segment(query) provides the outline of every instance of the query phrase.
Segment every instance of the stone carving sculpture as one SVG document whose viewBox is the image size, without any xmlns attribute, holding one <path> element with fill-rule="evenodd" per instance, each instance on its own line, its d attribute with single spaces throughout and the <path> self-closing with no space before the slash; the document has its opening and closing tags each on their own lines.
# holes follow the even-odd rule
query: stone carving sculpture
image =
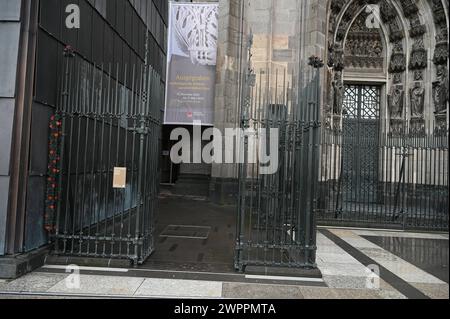
<svg viewBox="0 0 450 319">
<path fill-rule="evenodd" d="M 427 31 L 426 26 L 422 24 L 421 23 L 420 19 L 418 14 L 414 14 L 410 19 L 410 36 L 413 38 L 418 37 L 424 35 Z"/>
<path fill-rule="evenodd" d="M 394 43 L 399 41 L 403 39 L 404 38 L 404 34 L 402 29 L 396 20 L 391 20 L 393 21 L 390 21 L 388 25 L 389 25 L 390 35 L 390 41 Z"/>
<path fill-rule="evenodd" d="M 425 95 L 425 89 L 421 84 L 420 82 L 416 82 L 414 86 L 410 89 L 410 100 L 412 117 L 417 118 L 423 118 L 424 109 Z"/>
<path fill-rule="evenodd" d="M 427 51 L 424 46 L 423 39 L 418 37 L 413 45 L 411 55 L 409 68 L 412 70 L 422 69 L 427 67 Z"/>
<path fill-rule="evenodd" d="M 444 65 L 437 65 L 437 80 L 433 84 L 433 99 L 435 107 L 435 114 L 441 114 L 445 113 L 447 109 L 447 105 L 449 97 L 449 84 L 447 71 L 447 67 Z"/>
<path fill-rule="evenodd" d="M 404 91 L 402 87 L 403 86 L 398 85 L 393 87 L 391 93 L 388 98 L 388 102 L 390 111 L 391 118 L 396 119 L 401 119 L 403 114 L 404 98 Z"/>
<path fill-rule="evenodd" d="M 436 45 L 433 60 L 435 64 L 447 64 L 447 61 L 449 56 L 448 43 L 447 39 L 448 39 L 447 33 L 448 33 L 445 27 L 442 27 L 438 29 L 438 33 L 436 37 Z"/>
<path fill-rule="evenodd" d="M 396 17 L 396 13 L 395 9 L 391 4 L 386 1 L 382 1 L 380 2 L 380 6 L 381 16 L 383 21 L 386 22 L 392 21 Z"/>
<path fill-rule="evenodd" d="M 334 87 L 333 72 L 331 71 L 329 71 L 327 75 L 327 85 L 328 89 L 327 94 L 327 101 L 326 105 L 325 110 L 326 113 L 330 113 L 333 112 L 334 98 Z"/>
<path fill-rule="evenodd" d="M 402 6 L 404 13 L 406 17 L 410 17 L 418 12 L 419 10 L 417 6 L 414 2 L 413 0 L 404 0 L 400 1 L 400 3 Z"/>
<path fill-rule="evenodd" d="M 432 8 L 436 23 L 438 24 L 445 23 L 446 19 L 445 12 L 445 8 L 444 10 L 443 4 L 441 0 L 432 0 Z"/>
<path fill-rule="evenodd" d="M 353 23 L 350 29 L 345 42 L 345 67 L 364 68 L 382 68 L 384 63 L 382 39 L 379 28 L 369 28 L 367 25 L 367 20 L 370 15 L 366 12 L 362 12 Z"/>
<path fill-rule="evenodd" d="M 421 70 L 415 70 L 414 73 L 414 79 L 415 81 L 419 81 L 423 80 L 423 71 Z"/>
<path fill-rule="evenodd" d="M 344 103 L 345 86 L 342 80 L 341 72 L 336 72 L 335 74 L 335 78 L 332 85 L 334 94 L 333 99 L 333 113 L 337 115 L 340 115 L 342 111 L 343 101 Z"/>
<path fill-rule="evenodd" d="M 334 45 L 333 50 L 332 59 L 334 70 L 339 71 L 343 70 L 345 65 L 344 64 L 344 50 L 341 43 L 339 42 Z"/>
<path fill-rule="evenodd" d="M 405 56 L 403 52 L 403 47 L 401 42 L 397 42 L 394 46 L 393 52 L 391 57 L 391 61 L 389 69 L 390 72 L 395 73 L 400 73 L 406 70 L 406 60 Z"/>
<path fill-rule="evenodd" d="M 215 65 L 217 57 L 216 45 L 218 37 L 218 27 L 217 23 L 218 17 L 218 11 L 217 6 L 207 6 L 199 7 L 179 6 L 174 17 L 174 27 L 176 34 L 176 38 L 183 52 L 190 57 L 192 63 L 199 65 Z"/>
</svg>

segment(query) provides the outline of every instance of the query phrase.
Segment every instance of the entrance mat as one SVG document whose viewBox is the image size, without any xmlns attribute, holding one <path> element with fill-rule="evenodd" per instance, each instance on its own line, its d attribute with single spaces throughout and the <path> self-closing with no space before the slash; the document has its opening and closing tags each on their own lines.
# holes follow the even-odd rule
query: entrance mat
<svg viewBox="0 0 450 319">
<path fill-rule="evenodd" d="M 160 235 L 160 237 L 173 238 L 179 238 L 196 239 L 203 240 L 208 239 L 210 231 L 211 231 L 211 227 L 199 226 L 194 226 L 172 225 L 168 225 Z"/>
</svg>

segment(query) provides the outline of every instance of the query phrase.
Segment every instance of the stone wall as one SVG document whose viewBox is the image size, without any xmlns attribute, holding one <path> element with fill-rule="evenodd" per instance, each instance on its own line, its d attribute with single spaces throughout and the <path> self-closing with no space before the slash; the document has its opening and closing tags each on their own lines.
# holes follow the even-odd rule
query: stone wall
<svg viewBox="0 0 450 319">
<path fill-rule="evenodd" d="M 20 23 L 21 1 L 13 0 L 0 0 L 0 84 L 0 182 L 0 256 L 5 253 L 8 200 L 10 179 L 10 170 L 11 150 L 14 118 L 16 102 L 16 85 L 21 21 Z"/>
</svg>

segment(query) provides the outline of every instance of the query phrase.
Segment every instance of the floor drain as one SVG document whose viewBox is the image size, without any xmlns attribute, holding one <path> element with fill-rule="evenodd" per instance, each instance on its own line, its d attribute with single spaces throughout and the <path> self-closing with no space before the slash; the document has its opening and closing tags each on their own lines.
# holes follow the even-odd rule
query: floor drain
<svg viewBox="0 0 450 319">
<path fill-rule="evenodd" d="M 194 226 L 172 225 L 168 225 L 160 235 L 160 237 L 173 238 L 177 238 L 198 239 L 203 240 L 207 239 L 211 230 L 211 227 L 199 226 Z"/>
</svg>

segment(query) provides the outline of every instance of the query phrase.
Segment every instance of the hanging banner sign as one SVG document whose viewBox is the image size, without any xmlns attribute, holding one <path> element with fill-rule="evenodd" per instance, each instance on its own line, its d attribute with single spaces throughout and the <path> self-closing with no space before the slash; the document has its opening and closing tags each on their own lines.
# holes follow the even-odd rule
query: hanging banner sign
<svg viewBox="0 0 450 319">
<path fill-rule="evenodd" d="M 217 51 L 218 27 L 218 4 L 204 3 L 177 3 L 171 2 L 169 9 L 167 68 L 165 113 L 164 120 L 165 124 L 186 125 L 192 125 L 196 122 L 200 122 L 204 125 L 214 125 L 214 112 L 215 82 Z"/>
</svg>

